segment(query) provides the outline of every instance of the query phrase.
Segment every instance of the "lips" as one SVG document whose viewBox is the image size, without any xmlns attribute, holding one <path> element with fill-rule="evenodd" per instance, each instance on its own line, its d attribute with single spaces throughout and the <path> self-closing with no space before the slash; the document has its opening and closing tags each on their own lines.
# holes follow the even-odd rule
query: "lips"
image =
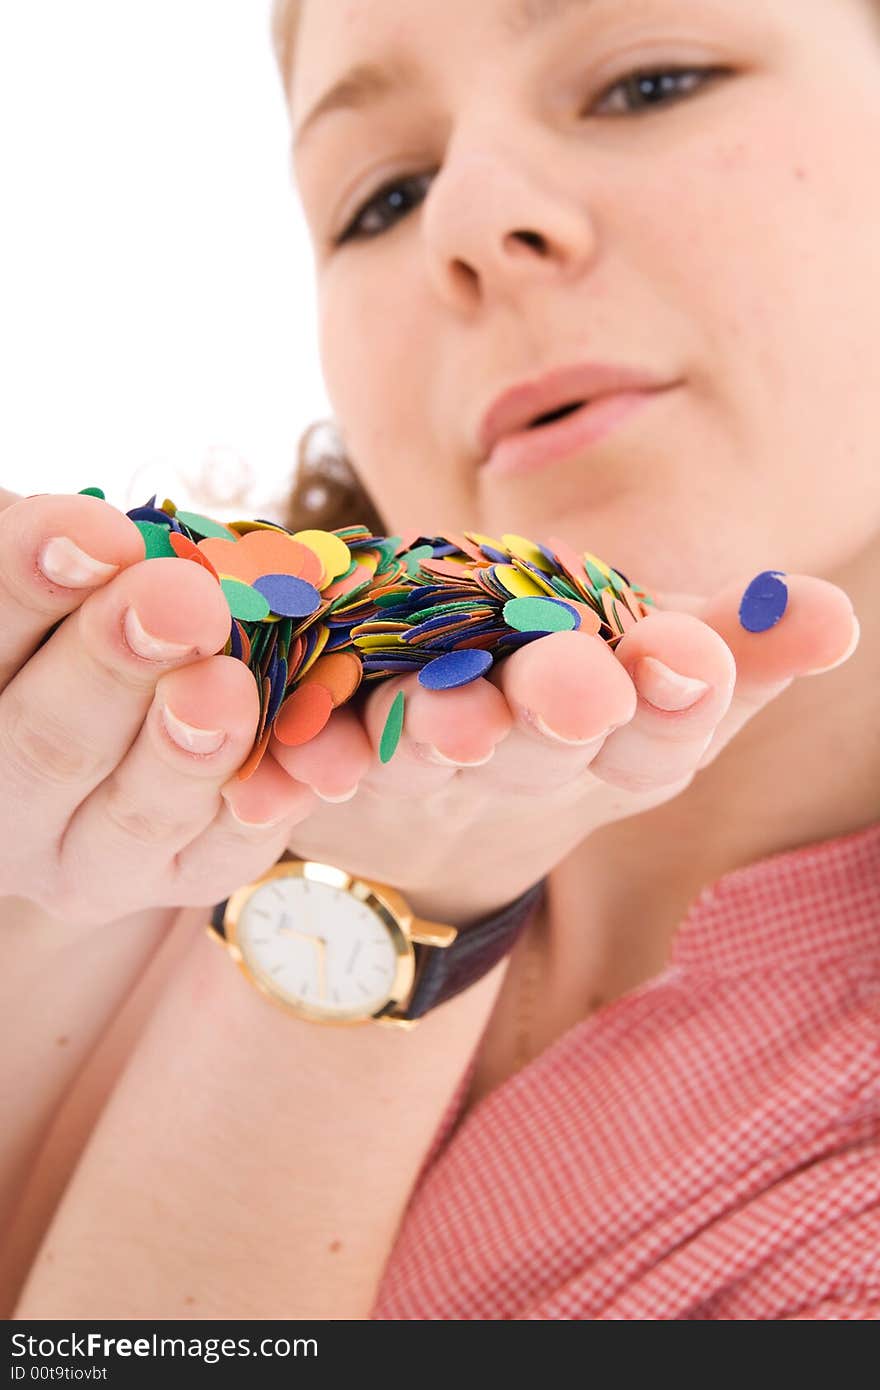
<svg viewBox="0 0 880 1390">
<path fill-rule="evenodd" d="M 481 461 L 486 461 L 497 443 L 507 435 L 541 424 L 546 416 L 559 418 L 598 398 L 628 392 L 660 389 L 666 383 L 656 376 L 643 370 L 608 364 L 585 363 L 568 366 L 520 383 L 505 391 L 494 400 L 484 414 L 477 431 L 477 446 Z"/>
</svg>

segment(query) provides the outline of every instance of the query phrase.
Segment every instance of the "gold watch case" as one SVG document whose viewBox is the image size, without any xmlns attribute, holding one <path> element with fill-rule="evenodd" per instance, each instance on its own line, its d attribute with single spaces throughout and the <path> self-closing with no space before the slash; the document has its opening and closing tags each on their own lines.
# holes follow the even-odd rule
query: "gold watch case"
<svg viewBox="0 0 880 1390">
<path fill-rule="evenodd" d="M 225 947 L 249 982 L 274 1004 L 297 1017 L 332 1027 L 344 1027 L 371 1022 L 404 1029 L 415 1027 L 419 1021 L 396 1017 L 394 1011 L 403 1007 L 410 997 L 415 977 L 414 943 L 443 948 L 452 944 L 459 932 L 454 926 L 416 918 L 402 894 L 392 886 L 356 875 L 328 863 L 289 856 L 281 860 L 257 879 L 229 894 L 224 917 L 225 939 L 209 921 L 206 925 L 208 935 Z M 371 909 L 387 929 L 395 953 L 396 967 L 391 993 L 379 1011 L 329 1017 L 319 1009 L 304 1003 L 297 1004 L 273 991 L 266 981 L 251 970 L 237 940 L 237 928 L 245 905 L 258 890 L 278 878 L 301 877 L 345 892 Z"/>
</svg>

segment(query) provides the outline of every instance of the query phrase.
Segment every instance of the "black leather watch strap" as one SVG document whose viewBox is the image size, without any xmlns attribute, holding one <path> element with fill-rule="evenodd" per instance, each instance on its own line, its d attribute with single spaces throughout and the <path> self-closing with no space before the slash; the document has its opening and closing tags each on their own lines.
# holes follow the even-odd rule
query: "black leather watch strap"
<svg viewBox="0 0 880 1390">
<path fill-rule="evenodd" d="M 211 914 L 211 924 L 220 936 L 225 940 L 226 936 L 224 925 L 225 912 L 228 900 L 224 900 L 215 906 Z"/>
<path fill-rule="evenodd" d="M 507 906 L 461 931 L 450 946 L 444 948 L 415 943 L 416 976 L 408 1008 L 393 1011 L 395 1016 L 407 1019 L 419 1019 L 431 1009 L 457 995 L 481 978 L 510 950 L 543 898 L 546 881 L 542 879 Z"/>
</svg>

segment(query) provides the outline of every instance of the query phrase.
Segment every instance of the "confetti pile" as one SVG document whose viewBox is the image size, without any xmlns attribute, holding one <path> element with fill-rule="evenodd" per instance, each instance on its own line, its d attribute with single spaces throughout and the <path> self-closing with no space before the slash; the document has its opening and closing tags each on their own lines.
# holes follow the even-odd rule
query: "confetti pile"
<svg viewBox="0 0 880 1390">
<path fill-rule="evenodd" d="M 552 631 L 579 629 L 613 644 L 655 606 L 655 599 L 589 552 L 577 553 L 563 541 L 551 536 L 548 547 L 509 533 L 499 540 L 474 532 L 445 536 L 374 536 L 365 526 L 291 532 L 277 523 L 259 519 L 221 523 L 192 511 L 179 510 L 169 498 L 157 507 L 155 494 L 147 503 L 126 513 L 143 535 L 147 559 L 172 556 L 202 565 L 219 583 L 231 612 L 230 634 L 222 653 L 244 661 L 252 672 L 260 693 L 260 718 L 252 750 L 236 776 L 246 781 L 260 765 L 273 732 L 288 747 L 306 743 L 324 727 L 334 709 L 351 700 L 362 684 L 417 669 L 420 684 L 434 690 L 452 689 L 479 678 L 507 653 Z M 404 693 L 400 689 L 392 703 L 380 741 L 379 759 L 387 764 L 396 749 L 404 726 Z M 87 487 L 80 492 L 107 500 L 101 488 Z"/>
</svg>

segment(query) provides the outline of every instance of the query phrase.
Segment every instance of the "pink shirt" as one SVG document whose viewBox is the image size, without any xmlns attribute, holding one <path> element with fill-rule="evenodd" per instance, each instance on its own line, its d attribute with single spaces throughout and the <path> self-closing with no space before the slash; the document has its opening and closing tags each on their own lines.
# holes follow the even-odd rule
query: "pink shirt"
<svg viewBox="0 0 880 1390">
<path fill-rule="evenodd" d="M 669 966 L 652 980 L 573 1026 L 530 1063 L 491 1092 L 456 1126 L 473 1067 L 473 1058 L 439 1126 L 412 1193 L 370 1315 L 376 1319 L 873 1319 L 880 1316 L 880 821 L 866 830 L 769 857 L 724 875 L 694 900 L 678 930 Z"/>
</svg>

